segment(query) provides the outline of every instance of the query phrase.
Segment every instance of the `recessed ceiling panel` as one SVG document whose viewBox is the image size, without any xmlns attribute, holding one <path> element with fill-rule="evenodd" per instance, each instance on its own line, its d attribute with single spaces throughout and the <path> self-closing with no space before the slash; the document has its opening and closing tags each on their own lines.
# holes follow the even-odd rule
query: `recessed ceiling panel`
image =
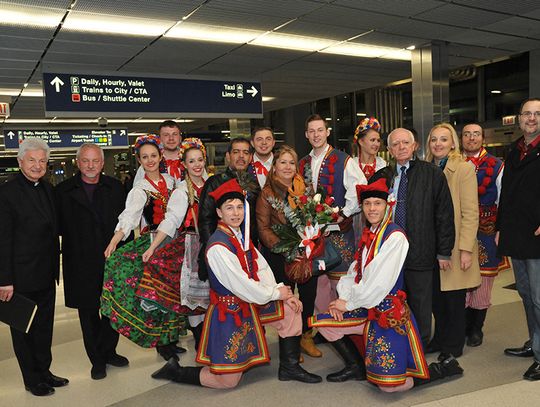
<svg viewBox="0 0 540 407">
<path fill-rule="evenodd" d="M 443 5 L 442 1 L 432 0 L 409 0 L 405 1 L 401 0 L 380 0 L 376 1 L 370 0 L 337 0 L 332 4 L 340 5 L 361 10 L 362 10 L 400 16 L 413 16 L 417 14 Z"/>
<path fill-rule="evenodd" d="M 511 17 L 493 24 L 482 27 L 483 29 L 495 32 L 505 33 L 506 34 L 519 35 L 527 37 L 531 37 L 540 39 L 540 21 L 535 20 L 521 17 Z"/>
<path fill-rule="evenodd" d="M 449 37 L 449 41 L 455 43 L 472 45 L 483 46 L 493 46 L 497 44 L 510 41 L 516 37 L 507 36 L 507 35 L 493 33 L 476 30 L 462 30 L 459 34 Z"/>
<path fill-rule="evenodd" d="M 520 0 L 518 4 L 515 0 L 454 0 L 453 3 L 469 6 L 477 8 L 482 8 L 486 10 L 497 11 L 514 15 L 516 14 L 521 15 L 528 15 L 531 10 L 540 10 L 540 3 L 536 0 Z"/>
<path fill-rule="evenodd" d="M 503 14 L 466 7 L 452 4 L 449 4 L 442 7 L 436 8 L 422 13 L 415 16 L 415 19 L 419 19 L 423 21 L 452 25 L 467 28 L 475 28 L 494 23 L 505 19 L 509 16 Z"/>
<path fill-rule="evenodd" d="M 498 48 L 509 50 L 516 52 L 523 52 L 531 50 L 535 50 L 540 49 L 540 40 L 526 39 L 514 39 L 509 41 L 495 44 Z"/>
<path fill-rule="evenodd" d="M 226 0 L 213 0 L 208 4 L 203 7 L 215 8 L 233 11 L 242 13 L 271 16 L 291 19 L 310 12 L 323 5 L 311 1 L 301 0 L 238 0 L 234 1 Z"/>
<path fill-rule="evenodd" d="M 508 52 L 504 50 L 484 47 L 480 47 L 464 45 L 453 44 L 449 44 L 447 49 L 450 56 L 465 57 L 483 60 L 487 60 L 497 58 L 504 56 L 508 54 Z"/>
<path fill-rule="evenodd" d="M 231 10 L 206 7 L 204 6 L 187 20 L 190 23 L 210 25 L 230 27 L 249 29 L 264 31 L 270 30 L 288 21 L 288 19 L 283 17 L 257 14 L 253 14 L 242 12 L 236 12 Z"/>
<path fill-rule="evenodd" d="M 408 19 L 396 24 L 390 24 L 378 30 L 385 33 L 391 33 L 400 36 L 409 36 L 426 39 L 446 40 L 452 36 L 463 31 L 463 29 L 439 24 Z"/>
<path fill-rule="evenodd" d="M 375 13 L 367 11 L 332 5 L 328 5 L 313 12 L 302 18 L 302 20 L 318 22 L 333 25 L 347 27 L 355 29 L 359 32 L 364 32 L 370 29 L 381 28 L 386 26 L 393 25 L 405 20 L 404 18 Z"/>
</svg>

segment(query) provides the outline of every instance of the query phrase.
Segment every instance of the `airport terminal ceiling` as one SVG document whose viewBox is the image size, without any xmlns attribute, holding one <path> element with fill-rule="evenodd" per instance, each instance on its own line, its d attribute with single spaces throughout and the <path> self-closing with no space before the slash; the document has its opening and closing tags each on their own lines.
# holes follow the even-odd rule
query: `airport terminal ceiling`
<svg viewBox="0 0 540 407">
<path fill-rule="evenodd" d="M 116 72 L 120 74 L 142 73 L 154 77 L 175 75 L 230 79 L 253 79 L 261 82 L 265 112 L 344 93 L 383 85 L 391 82 L 411 78 L 410 48 L 423 46 L 433 40 L 448 42 L 449 68 L 481 64 L 540 47 L 540 1 L 528 0 L 519 3 L 509 0 L 457 0 L 453 1 L 431 0 L 336 0 L 332 1 L 312 0 L 142 0 L 136 1 L 82 0 L 0 1 L 0 101 L 11 101 L 11 117 L 0 126 L 21 122 L 28 123 L 45 118 L 41 83 L 43 66 L 49 66 L 68 72 Z M 183 126 L 201 127 L 196 120 Z M 52 123 L 63 124 L 59 116 Z M 132 122 L 129 129 L 138 127 Z"/>
</svg>

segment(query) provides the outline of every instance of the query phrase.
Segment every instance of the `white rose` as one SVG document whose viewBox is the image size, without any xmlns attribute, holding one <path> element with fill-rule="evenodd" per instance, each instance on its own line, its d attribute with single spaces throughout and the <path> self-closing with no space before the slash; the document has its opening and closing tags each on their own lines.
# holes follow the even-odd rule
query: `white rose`
<svg viewBox="0 0 540 407">
<path fill-rule="evenodd" d="M 335 213 L 338 213 L 340 209 L 339 207 L 335 207 L 333 209 L 332 207 L 332 211 Z"/>
<path fill-rule="evenodd" d="M 321 194 L 317 193 L 313 198 L 313 201 L 318 204 L 319 203 L 320 203 L 322 196 L 321 198 Z"/>
</svg>

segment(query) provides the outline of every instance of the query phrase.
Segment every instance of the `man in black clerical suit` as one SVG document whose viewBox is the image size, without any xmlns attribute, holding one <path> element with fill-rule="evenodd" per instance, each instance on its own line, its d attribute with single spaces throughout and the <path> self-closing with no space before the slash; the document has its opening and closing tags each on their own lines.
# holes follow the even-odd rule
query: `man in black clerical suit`
<svg viewBox="0 0 540 407">
<path fill-rule="evenodd" d="M 79 147 L 76 157 L 79 173 L 59 184 L 55 189 L 60 233 L 62 237 L 62 262 L 65 302 L 66 307 L 78 309 L 79 317 L 85 349 L 92 365 L 91 374 L 92 379 L 97 380 L 106 378 L 106 364 L 119 367 L 128 365 L 128 359 L 115 353 L 120 335 L 110 326 L 109 318 L 99 314 L 105 259 L 103 253 L 113 235 L 120 214 L 124 208 L 125 202 L 124 188 L 120 181 L 101 173 L 104 165 L 104 154 L 102 149 L 94 144 L 84 144 Z"/>
<path fill-rule="evenodd" d="M 0 186 L 0 213 L 3 217 L 0 226 L 0 301 L 10 301 L 14 291 L 34 301 L 38 307 L 32 326 L 27 334 L 11 329 L 13 346 L 22 374 L 26 390 L 37 396 L 43 396 L 55 393 L 54 387 L 61 387 L 68 384 L 68 380 L 54 375 L 49 371 L 52 360 L 51 346 L 52 341 L 55 301 L 55 281 L 58 281 L 59 265 L 59 252 L 56 213 L 51 185 L 43 179 L 46 172 L 50 149 L 44 141 L 37 139 L 26 139 L 20 145 L 18 155 L 20 173 L 12 180 Z"/>
</svg>

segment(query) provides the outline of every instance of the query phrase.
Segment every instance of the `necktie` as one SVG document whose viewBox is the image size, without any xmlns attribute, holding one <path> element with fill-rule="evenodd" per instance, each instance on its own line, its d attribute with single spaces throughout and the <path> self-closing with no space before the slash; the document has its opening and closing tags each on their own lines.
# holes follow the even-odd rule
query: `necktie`
<svg viewBox="0 0 540 407">
<path fill-rule="evenodd" d="M 396 208 L 394 218 L 394 222 L 406 230 L 406 206 L 407 190 L 408 180 L 405 166 L 400 167 L 401 174 L 400 181 L 398 189 L 397 196 Z"/>
</svg>

